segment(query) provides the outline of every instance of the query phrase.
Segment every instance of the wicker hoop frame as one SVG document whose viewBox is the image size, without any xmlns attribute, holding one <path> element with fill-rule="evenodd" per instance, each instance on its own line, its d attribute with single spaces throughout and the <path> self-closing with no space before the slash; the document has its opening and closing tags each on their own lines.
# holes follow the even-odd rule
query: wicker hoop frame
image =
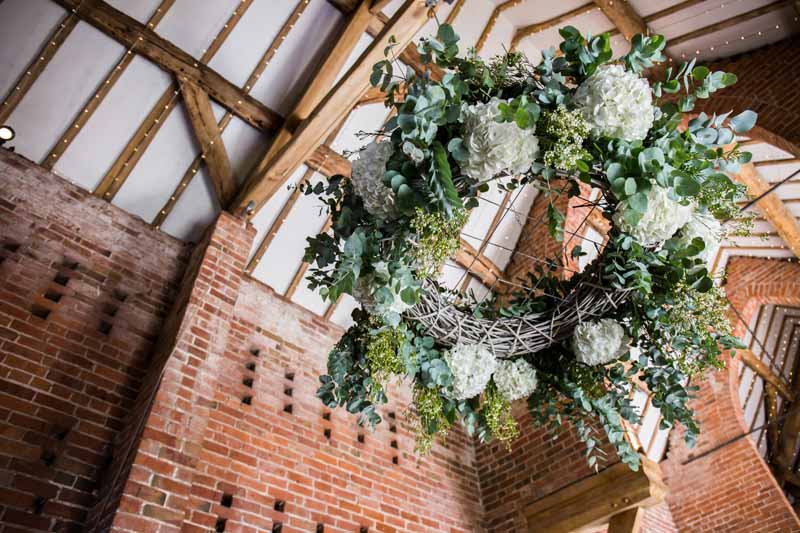
<svg viewBox="0 0 800 533">
<path fill-rule="evenodd" d="M 420 302 L 404 314 L 408 319 L 420 322 L 431 336 L 444 346 L 452 347 L 459 343 L 481 344 L 489 348 L 497 358 L 509 358 L 538 352 L 571 336 L 575 327 L 583 321 L 606 317 L 627 299 L 630 291 L 605 288 L 588 280 L 578 282 L 572 292 L 552 309 L 519 317 L 503 317 L 495 319 L 479 318 L 469 311 L 458 307 L 450 293 L 443 292 L 433 282 L 425 282 L 425 290 Z"/>
</svg>

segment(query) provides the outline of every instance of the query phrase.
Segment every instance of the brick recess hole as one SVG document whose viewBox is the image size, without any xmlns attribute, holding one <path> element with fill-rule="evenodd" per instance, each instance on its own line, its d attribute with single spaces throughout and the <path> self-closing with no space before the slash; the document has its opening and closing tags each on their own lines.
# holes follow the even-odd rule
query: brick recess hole
<svg viewBox="0 0 800 533">
<path fill-rule="evenodd" d="M 396 449 L 398 448 L 398 444 L 397 440 L 392 440 L 391 443 L 391 447 Z"/>
<path fill-rule="evenodd" d="M 43 320 L 47 319 L 50 313 L 50 310 L 44 307 L 34 304 L 31 309 L 31 314 L 34 316 Z"/>
<path fill-rule="evenodd" d="M 8 242 L 3 245 L 3 248 L 8 251 L 12 253 L 14 253 L 20 248 L 20 244 L 12 242 Z"/>
<path fill-rule="evenodd" d="M 40 458 L 45 465 L 49 467 L 55 463 L 56 459 L 56 455 L 53 451 L 48 449 L 44 449 L 41 454 Z"/>
<path fill-rule="evenodd" d="M 224 518 L 218 518 L 215 525 L 215 531 L 218 532 L 224 532 L 226 528 L 227 520 Z"/>
<path fill-rule="evenodd" d="M 368 533 L 368 527 L 364 526 L 361 526 L 359 532 L 360 533 Z"/>
<path fill-rule="evenodd" d="M 112 329 L 113 325 L 105 320 L 101 320 L 98 330 L 101 333 L 105 335 L 109 335 Z"/>
<path fill-rule="evenodd" d="M 62 296 L 63 295 L 59 293 L 54 291 L 46 291 L 44 294 L 44 298 L 45 298 L 56 303 L 57 303 L 61 300 Z"/>
<path fill-rule="evenodd" d="M 255 357 L 259 357 L 260 355 L 260 349 L 256 348 L 251 348 L 250 351 L 251 355 Z"/>
<path fill-rule="evenodd" d="M 332 438 L 331 437 L 331 429 L 327 429 L 327 427 L 324 431 L 324 436 L 328 439 Z"/>
<path fill-rule="evenodd" d="M 73 261 L 68 259 L 65 259 L 62 264 L 65 268 L 72 270 L 77 270 L 79 266 L 79 264 L 77 261 Z"/>
<path fill-rule="evenodd" d="M 358 434 L 357 438 L 358 442 L 363 444 L 365 442 L 365 438 L 364 434 Z"/>
<path fill-rule="evenodd" d="M 58 273 L 57 273 L 53 281 L 57 284 L 62 286 L 66 286 L 67 285 L 69 281 L 69 277 L 60 272 Z"/>
<path fill-rule="evenodd" d="M 104 304 L 103 308 L 103 312 L 108 315 L 112 317 L 116 316 L 116 315 L 118 311 L 118 307 L 112 304 Z"/>
<path fill-rule="evenodd" d="M 330 421 L 331 419 L 331 414 L 330 412 L 326 412 L 322 414 L 322 416 L 323 420 Z"/>
<path fill-rule="evenodd" d="M 284 407 L 283 411 L 289 414 L 292 414 L 293 410 L 293 406 L 292 404 L 288 404 Z"/>
<path fill-rule="evenodd" d="M 250 362 L 245 365 L 246 369 L 254 372 L 256 369 L 256 365 L 254 362 Z"/>
<path fill-rule="evenodd" d="M 399 464 L 399 460 L 398 456 L 394 456 L 392 459 L 393 464 L 397 465 Z"/>
<path fill-rule="evenodd" d="M 396 419 L 396 415 L 395 412 L 389 412 L 388 415 L 388 417 L 392 419 Z"/>
<path fill-rule="evenodd" d="M 228 493 L 223 493 L 220 503 L 223 506 L 228 508 L 232 507 L 233 499 L 233 495 Z"/>
<path fill-rule="evenodd" d="M 293 394 L 293 389 L 291 388 L 285 388 L 284 390 L 284 394 L 291 397 Z"/>
<path fill-rule="evenodd" d="M 396 427 L 395 425 L 391 425 L 390 428 L 390 432 L 396 433 L 397 431 Z"/>
<path fill-rule="evenodd" d="M 245 404 L 246 405 L 251 405 L 252 403 L 252 396 L 248 395 L 242 398 L 241 403 Z"/>
<path fill-rule="evenodd" d="M 286 372 L 285 374 L 285 378 L 290 381 L 294 381 L 295 375 L 295 373 L 293 372 Z"/>
<path fill-rule="evenodd" d="M 285 503 L 287 503 L 283 500 L 276 500 L 274 504 L 274 510 L 281 513 L 285 512 Z"/>
<path fill-rule="evenodd" d="M 253 378 L 244 378 L 242 384 L 243 382 L 243 385 L 249 388 L 252 388 L 254 383 L 254 382 Z"/>
<path fill-rule="evenodd" d="M 44 497 L 38 496 L 33 500 L 32 509 L 33 513 L 37 515 L 41 515 L 47 500 Z"/>
<path fill-rule="evenodd" d="M 120 290 L 116 289 L 112 291 L 112 297 L 116 300 L 120 302 L 124 302 L 128 298 L 128 294 Z"/>
<path fill-rule="evenodd" d="M 275 533 L 281 533 L 282 531 L 282 523 L 280 522 L 275 522 L 272 527 L 272 532 Z"/>
<path fill-rule="evenodd" d="M 316 527 L 316 533 L 324 533 L 324 524 L 320 523 L 318 523 Z"/>
</svg>

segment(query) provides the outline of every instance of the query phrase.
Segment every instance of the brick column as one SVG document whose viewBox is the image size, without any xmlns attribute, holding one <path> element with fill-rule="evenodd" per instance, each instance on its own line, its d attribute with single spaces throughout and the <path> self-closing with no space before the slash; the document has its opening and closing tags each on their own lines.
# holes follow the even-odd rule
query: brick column
<svg viewBox="0 0 800 533">
<path fill-rule="evenodd" d="M 93 508 L 89 522 L 93 531 L 180 531 L 191 514 L 190 492 L 217 383 L 223 373 L 224 354 L 247 256 L 255 231 L 240 220 L 223 212 L 195 250 L 186 271 L 181 291 L 163 328 L 148 373 L 114 452 L 112 464 L 104 484 L 105 497 Z"/>
<path fill-rule="evenodd" d="M 800 531 L 800 523 L 775 479 L 750 438 L 742 438 L 730 444 L 725 443 L 746 431 L 737 395 L 739 359 L 729 360 L 726 368 L 709 374 L 697 383 L 700 387 L 693 405 L 701 426 L 697 445 L 690 450 L 683 442 L 683 433 L 680 429 L 671 433 L 669 458 L 661 464 L 669 490 L 667 501 L 679 531 L 708 532 L 745 530 L 749 532 Z M 800 305 L 800 289 L 796 280 L 800 279 L 800 265 L 791 262 L 742 257 L 731 259 L 728 265 L 726 289 L 731 301 L 747 323 L 762 304 Z M 744 324 L 737 320 L 736 334 L 741 337 L 745 331 Z"/>
</svg>

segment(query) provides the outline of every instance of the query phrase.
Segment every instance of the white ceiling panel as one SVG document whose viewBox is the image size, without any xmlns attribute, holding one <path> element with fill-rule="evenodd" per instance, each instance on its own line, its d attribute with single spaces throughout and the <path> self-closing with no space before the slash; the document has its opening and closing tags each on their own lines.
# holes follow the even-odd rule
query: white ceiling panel
<svg viewBox="0 0 800 533">
<path fill-rule="evenodd" d="M 32 160 L 39 161 L 46 155 L 86 102 L 111 68 L 126 50 L 122 46 L 87 24 L 80 22 L 75 28 L 12 114 L 8 121 L 18 133 L 15 142 L 18 151 Z M 91 50 L 91 54 L 85 52 Z"/>
<path fill-rule="evenodd" d="M 173 5 L 156 28 L 157 33 L 194 57 L 199 59 L 225 24 L 239 4 L 240 0 L 217 0 L 213 2 L 203 2 L 203 9 L 199 9 L 196 0 L 176 0 Z"/>
<path fill-rule="evenodd" d="M 281 45 L 272 61 L 253 89 L 252 95 L 278 113 L 286 115 L 315 70 L 320 61 L 329 50 L 343 20 L 342 14 L 326 1 L 310 3 L 291 32 Z"/>
<path fill-rule="evenodd" d="M 132 2 L 129 0 L 105 0 L 108 4 L 134 18 L 142 23 L 146 23 L 147 21 L 155 12 L 162 0 L 139 0 Z"/>
<path fill-rule="evenodd" d="M 349 328 L 353 323 L 351 316 L 352 311 L 359 305 L 350 295 L 344 295 L 338 304 L 331 316 L 331 321 L 343 328 Z"/>
<path fill-rule="evenodd" d="M 70 177 L 83 187 L 92 190 L 96 187 L 117 158 L 161 95 L 169 86 L 172 80 L 171 76 L 145 59 L 136 56 L 95 111 L 91 118 L 81 129 L 69 147 L 56 164 L 55 170 L 61 175 Z"/>
<path fill-rule="evenodd" d="M 57 24 L 66 14 L 64 10 L 49 0 L 6 0 L 0 3 L 0 94 L 4 97 L 8 93 L 46 41 L 52 35 Z"/>
<path fill-rule="evenodd" d="M 148 221 L 152 220 L 173 192 L 199 151 L 189 119 L 182 105 L 178 105 L 164 122 L 151 144 L 114 198 L 114 204 Z"/>
<path fill-rule="evenodd" d="M 219 212 L 219 207 L 215 192 L 207 170 L 204 166 L 196 175 L 183 192 L 166 219 L 162 226 L 162 230 L 175 237 L 187 241 L 198 242 L 202 236 L 204 231 L 216 218 Z"/>
</svg>

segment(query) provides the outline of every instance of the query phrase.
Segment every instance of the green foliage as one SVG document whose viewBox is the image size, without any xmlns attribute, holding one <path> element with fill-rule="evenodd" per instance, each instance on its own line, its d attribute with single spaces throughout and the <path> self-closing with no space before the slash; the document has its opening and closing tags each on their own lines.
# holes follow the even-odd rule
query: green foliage
<svg viewBox="0 0 800 533">
<path fill-rule="evenodd" d="M 505 445 L 505 447 L 510 451 L 512 441 L 518 437 L 520 433 L 518 425 L 511 412 L 511 405 L 497 389 L 496 385 L 491 381 L 485 391 L 481 412 L 486 421 L 486 424 L 492 436 Z"/>
<path fill-rule="evenodd" d="M 462 209 L 453 214 L 453 218 L 448 219 L 441 212 L 427 213 L 421 209 L 417 208 L 414 218 L 410 222 L 410 227 L 418 234 L 418 239 L 412 253 L 412 256 L 420 274 L 424 276 L 434 276 L 446 260 L 455 254 L 460 245 L 460 232 L 467 219 L 467 212 Z"/>
<path fill-rule="evenodd" d="M 736 82 L 734 74 L 712 71 L 691 61 L 665 71 L 664 79 L 652 85 L 656 119 L 644 140 L 593 138 L 573 97 L 577 87 L 613 57 L 608 34 L 584 36 L 574 27 L 561 28 L 561 58 L 552 50 L 544 51 L 541 63 L 533 67 L 521 53 L 513 52 L 485 61 L 474 53 L 459 54 L 458 37 L 447 24 L 417 46 L 423 64 L 437 65 L 445 72 L 441 79 L 402 68 L 393 56 L 396 42 L 388 45 L 385 59 L 374 66 L 370 82 L 387 93 L 385 104 L 396 112 L 380 133 L 394 149 L 381 177 L 398 210 L 395 219 L 379 220 L 368 213 L 348 178 L 340 176 L 304 187 L 305 193 L 319 197 L 332 218 L 331 232 L 309 238 L 304 258 L 309 264 L 309 285 L 333 302 L 345 293 L 360 297 L 365 311 L 354 311 L 354 324 L 329 354 L 327 375 L 320 377 L 319 397 L 329 407 L 342 406 L 372 426 L 381 420 L 375 408 L 387 401 L 383 386 L 391 377 L 405 375 L 412 380 L 418 451 L 426 451 L 459 420 L 469 436 L 510 443 L 519 431 L 508 404 L 492 381 L 479 397 L 456 401 L 445 394 L 452 389 L 453 375 L 443 357 L 444 347 L 417 323 L 404 319 L 403 310 L 418 303 L 426 280 L 434 290 L 443 291 L 434 281 L 443 262 L 458 250 L 460 232 L 478 198 L 498 176 L 484 176 L 480 181 L 465 175 L 461 169 L 470 156 L 462 108 L 500 98 L 498 122 L 507 122 L 538 136 L 540 153 L 530 169 L 497 185 L 505 191 L 532 184 L 550 196 L 555 179 L 565 179 L 567 197 L 580 195 L 580 183 L 590 184 L 598 193 L 594 206 L 608 220 L 637 225 L 652 207 L 647 199 L 654 186 L 664 188 L 673 200 L 710 214 L 720 221 L 732 220 L 745 232 L 749 218 L 738 210 L 747 190 L 728 177 L 751 158 L 735 144 L 735 137 L 753 128 L 756 113 L 709 115 L 700 113 L 685 122 L 697 102 Z M 687 441 L 692 443 L 699 430 L 689 403 L 696 388 L 686 384 L 689 378 L 721 365 L 721 351 L 739 346 L 731 331 L 723 292 L 715 286 L 701 255 L 707 243 L 675 237 L 657 246 L 645 246 L 613 225 L 603 252 L 583 273 L 563 281 L 560 257 L 537 263 L 528 276 L 527 287 L 499 301 L 452 294 L 455 304 L 486 320 L 555 311 L 571 293 L 586 283 L 628 292 L 630 297 L 610 314 L 637 345 L 611 365 L 588 366 L 578 362 L 568 340 L 525 357 L 536 368 L 539 385 L 527 402 L 535 421 L 558 431 L 571 426 L 586 444 L 589 465 L 596 466 L 606 453 L 601 444 L 603 434 L 624 462 L 637 469 L 639 457 L 625 439 L 624 421 L 639 424 L 639 414 L 630 399 L 634 380 L 645 383 L 663 417 L 662 427 L 683 424 Z M 628 71 L 639 73 L 664 60 L 665 39 L 657 35 L 633 37 L 630 51 L 619 60 Z M 562 242 L 565 219 L 550 197 L 545 217 L 551 236 Z M 577 246 L 572 257 L 584 254 Z"/>
</svg>

